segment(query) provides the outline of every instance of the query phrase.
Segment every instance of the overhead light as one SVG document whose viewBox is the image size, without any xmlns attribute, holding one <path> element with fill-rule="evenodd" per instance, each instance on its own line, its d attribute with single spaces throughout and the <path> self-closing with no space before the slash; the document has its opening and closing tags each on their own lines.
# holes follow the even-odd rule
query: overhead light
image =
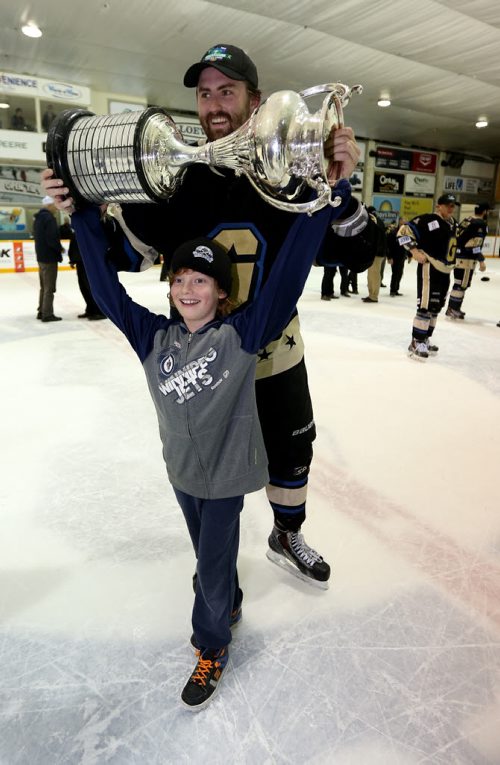
<svg viewBox="0 0 500 765">
<path fill-rule="evenodd" d="M 384 108 L 384 107 L 388 107 L 391 105 L 391 101 L 389 97 L 385 96 L 382 96 L 377 102 L 377 106 Z"/>
<path fill-rule="evenodd" d="M 478 121 L 475 124 L 476 128 L 484 128 L 488 126 L 488 121 L 486 117 L 479 117 Z"/>
<path fill-rule="evenodd" d="M 7 103 L 0 103 L 0 109 L 6 109 L 10 108 L 10 105 Z"/>
<path fill-rule="evenodd" d="M 23 34 L 29 37 L 34 38 L 38 38 L 42 36 L 42 32 L 38 26 L 33 22 L 29 22 L 22 26 L 21 30 Z"/>
</svg>

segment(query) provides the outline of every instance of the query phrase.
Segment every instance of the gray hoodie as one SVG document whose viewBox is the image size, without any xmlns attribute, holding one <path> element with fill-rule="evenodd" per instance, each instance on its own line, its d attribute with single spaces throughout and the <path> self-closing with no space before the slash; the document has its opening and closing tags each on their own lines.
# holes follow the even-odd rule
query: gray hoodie
<svg viewBox="0 0 500 765">
<path fill-rule="evenodd" d="M 156 410 L 169 479 L 175 488 L 198 498 L 212 499 L 243 495 L 263 487 L 268 482 L 267 461 L 255 400 L 255 371 L 258 351 L 278 336 L 289 321 L 330 222 L 344 210 L 350 199 L 350 186 L 346 183 L 335 191 L 342 197 L 343 204 L 336 208 L 327 207 L 311 217 L 299 215 L 293 223 L 262 289 L 253 302 L 222 320 L 216 319 L 191 334 L 183 322 L 152 313 L 132 300 L 119 282 L 116 269 L 106 258 L 108 243 L 96 208 L 74 213 L 72 221 L 94 297 L 100 308 L 126 336 L 142 362 Z"/>
</svg>

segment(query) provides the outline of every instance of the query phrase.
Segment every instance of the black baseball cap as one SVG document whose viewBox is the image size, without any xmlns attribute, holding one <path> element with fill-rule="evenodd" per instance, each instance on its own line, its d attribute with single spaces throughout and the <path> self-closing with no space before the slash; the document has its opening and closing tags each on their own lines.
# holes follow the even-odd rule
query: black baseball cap
<svg viewBox="0 0 500 765">
<path fill-rule="evenodd" d="M 184 85 L 187 87 L 196 87 L 202 70 L 208 67 L 213 67 L 230 78 L 235 80 L 248 81 L 251 86 L 256 90 L 258 89 L 258 76 L 256 66 L 247 54 L 240 48 L 232 45 L 222 44 L 217 44 L 213 46 L 204 54 L 199 62 L 192 65 L 185 74 L 184 79 Z"/>
<path fill-rule="evenodd" d="M 439 197 L 436 204 L 440 205 L 457 204 L 457 200 L 455 196 L 452 194 L 447 193 L 449 194 L 444 194 Z"/>
<path fill-rule="evenodd" d="M 174 252 L 171 264 L 171 270 L 174 274 L 182 269 L 191 269 L 209 276 L 216 280 L 220 288 L 229 295 L 231 288 L 231 260 L 226 249 L 215 241 L 204 237 L 200 237 L 182 243 Z"/>
</svg>

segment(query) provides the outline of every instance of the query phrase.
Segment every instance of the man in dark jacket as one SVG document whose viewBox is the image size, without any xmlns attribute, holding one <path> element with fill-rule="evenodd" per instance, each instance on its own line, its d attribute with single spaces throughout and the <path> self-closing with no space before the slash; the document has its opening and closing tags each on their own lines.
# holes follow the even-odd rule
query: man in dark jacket
<svg viewBox="0 0 500 765">
<path fill-rule="evenodd" d="M 408 252 L 399 244 L 398 237 L 398 230 L 403 224 L 403 219 L 399 217 L 399 222 L 391 224 L 386 228 L 387 254 L 387 259 L 391 267 L 392 273 L 390 285 L 390 296 L 393 297 L 403 295 L 399 291 L 400 285 L 404 270 L 405 263 L 408 258 Z"/>
<path fill-rule="evenodd" d="M 85 311 L 77 317 L 93 321 L 96 320 L 106 319 L 106 317 L 101 311 L 94 299 L 88 279 L 84 263 L 81 255 L 79 249 L 74 231 L 70 227 L 69 243 L 68 252 L 70 267 L 76 269 L 79 287 L 82 295 L 85 301 Z"/>
<path fill-rule="evenodd" d="M 58 271 L 58 263 L 62 261 L 62 252 L 64 251 L 59 238 L 59 228 L 55 217 L 56 207 L 52 198 L 46 195 L 42 202 L 43 206 L 34 217 L 34 235 L 36 255 L 39 269 L 40 291 L 37 318 L 45 322 L 60 321 L 61 317 L 54 316 L 53 303 Z"/>
<path fill-rule="evenodd" d="M 361 300 L 366 303 L 377 303 L 382 280 L 382 272 L 387 255 L 387 244 L 385 224 L 378 215 L 375 207 L 371 206 L 366 208 L 372 219 L 376 224 L 380 233 L 375 256 L 371 266 L 367 269 L 367 277 L 368 295 Z"/>
</svg>

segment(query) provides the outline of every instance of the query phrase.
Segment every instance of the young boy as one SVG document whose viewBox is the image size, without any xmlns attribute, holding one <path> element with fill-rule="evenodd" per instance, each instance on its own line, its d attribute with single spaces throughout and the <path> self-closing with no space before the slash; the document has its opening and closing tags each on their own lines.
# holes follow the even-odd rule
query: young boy
<svg viewBox="0 0 500 765">
<path fill-rule="evenodd" d="M 232 624 L 241 618 L 242 593 L 238 585 L 236 565 L 239 541 L 239 519 L 245 493 L 263 488 L 268 481 L 267 460 L 255 402 L 255 371 L 258 351 L 281 333 L 295 307 L 328 226 L 349 205 L 350 185 L 343 180 L 335 187 L 336 208 L 326 207 L 312 217 L 299 216 L 294 222 L 267 281 L 252 303 L 227 316 L 231 282 L 231 261 L 225 249 L 214 241 L 203 237 L 184 243 L 173 253 L 170 298 L 182 319 L 167 319 L 133 302 L 118 280 L 116 269 L 106 258 L 108 244 L 96 207 L 75 213 L 71 219 L 95 299 L 101 309 L 126 336 L 142 362 L 157 414 L 168 476 L 185 517 L 197 559 L 197 579 L 192 619 L 193 633 L 191 641 L 199 656 L 196 667 L 182 692 L 181 699 L 191 709 L 199 709 L 212 698 L 227 663 Z"/>
</svg>

